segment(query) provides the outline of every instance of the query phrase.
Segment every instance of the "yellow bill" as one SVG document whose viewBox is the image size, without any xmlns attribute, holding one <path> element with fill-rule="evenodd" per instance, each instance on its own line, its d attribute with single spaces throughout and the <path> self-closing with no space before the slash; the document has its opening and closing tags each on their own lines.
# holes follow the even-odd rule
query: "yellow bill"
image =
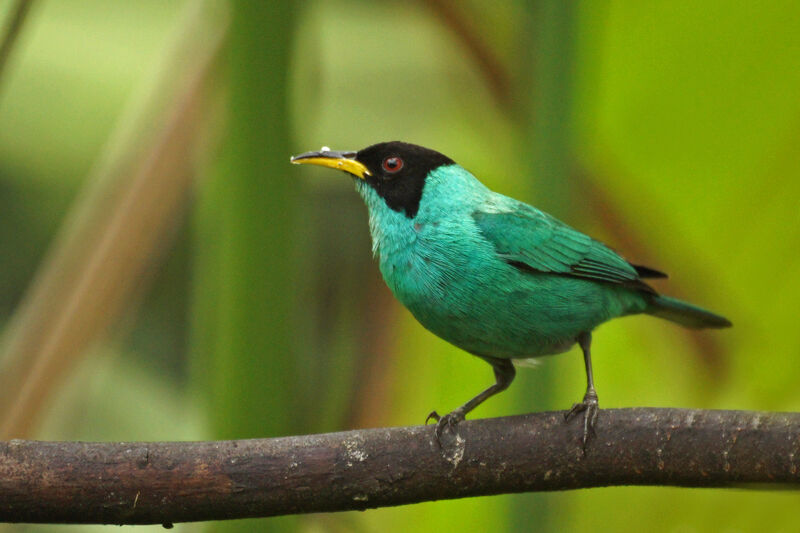
<svg viewBox="0 0 800 533">
<path fill-rule="evenodd" d="M 292 157 L 290 161 L 294 164 L 309 164 L 327 167 L 345 171 L 361 179 L 365 179 L 365 176 L 371 176 L 371 173 L 364 164 L 355 159 L 356 152 L 352 152 L 332 151 L 324 148 L 320 151 L 303 153 Z"/>
</svg>

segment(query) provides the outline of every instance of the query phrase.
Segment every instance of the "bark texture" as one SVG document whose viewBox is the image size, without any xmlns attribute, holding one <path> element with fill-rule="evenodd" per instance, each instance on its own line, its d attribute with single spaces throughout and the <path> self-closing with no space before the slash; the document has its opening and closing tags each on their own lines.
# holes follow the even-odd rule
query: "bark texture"
<svg viewBox="0 0 800 533">
<path fill-rule="evenodd" d="M 0 522 L 140 524 L 260 517 L 298 513 L 353 510 L 426 501 L 515 492 L 560 490 L 617 485 L 671 485 L 705 487 L 800 485 L 800 413 L 783 413 L 638 408 L 600 410 L 596 435 L 584 453 L 581 447 L 582 423 L 565 423 L 562 411 L 462 422 L 455 433 L 446 431 L 440 444 L 434 439 L 433 426 L 399 427 L 280 438 L 211 442 L 105 443 L 14 441 L 0 442 Z"/>
</svg>

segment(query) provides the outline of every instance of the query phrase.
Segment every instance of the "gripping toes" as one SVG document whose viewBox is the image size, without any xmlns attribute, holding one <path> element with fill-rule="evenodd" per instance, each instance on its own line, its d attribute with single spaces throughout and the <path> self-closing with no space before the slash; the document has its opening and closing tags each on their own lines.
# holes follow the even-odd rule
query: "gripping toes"
<svg viewBox="0 0 800 533">
<path fill-rule="evenodd" d="M 441 437 L 446 427 L 448 429 L 453 432 L 455 428 L 465 417 L 464 413 L 458 409 L 457 409 L 441 417 L 435 410 L 431 412 L 426 419 L 426 424 L 432 419 L 437 421 L 434 431 L 437 440 L 441 447 Z"/>
<path fill-rule="evenodd" d="M 579 413 L 584 412 L 584 427 L 582 443 L 585 452 L 586 446 L 590 439 L 596 435 L 595 428 L 596 421 L 598 416 L 599 408 L 598 398 L 596 393 L 592 388 L 586 393 L 582 402 L 574 404 L 569 412 L 565 413 L 565 419 L 569 420 Z"/>
</svg>

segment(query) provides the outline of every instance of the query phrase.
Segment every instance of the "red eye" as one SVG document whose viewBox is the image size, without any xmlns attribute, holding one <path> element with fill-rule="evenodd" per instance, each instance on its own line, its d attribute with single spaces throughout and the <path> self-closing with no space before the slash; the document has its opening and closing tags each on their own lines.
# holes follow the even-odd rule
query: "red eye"
<svg viewBox="0 0 800 533">
<path fill-rule="evenodd" d="M 389 173 L 395 173 L 399 171 L 403 168 L 403 161 L 401 158 L 394 156 L 387 158 L 383 160 L 382 166 L 385 171 Z"/>
</svg>

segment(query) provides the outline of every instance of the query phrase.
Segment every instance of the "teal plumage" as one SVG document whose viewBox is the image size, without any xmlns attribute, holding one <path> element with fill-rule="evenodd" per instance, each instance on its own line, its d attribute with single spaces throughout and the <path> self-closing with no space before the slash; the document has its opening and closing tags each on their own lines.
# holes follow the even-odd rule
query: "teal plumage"
<svg viewBox="0 0 800 533">
<path fill-rule="evenodd" d="M 292 158 L 294 163 L 310 163 L 342 169 L 356 176 L 355 186 L 367 205 L 374 252 L 387 285 L 423 326 L 442 338 L 489 362 L 494 367 L 497 383 L 445 417 L 437 416 L 437 437 L 445 427 L 452 427 L 480 402 L 509 386 L 515 371 L 510 361 L 564 352 L 578 342 L 584 351 L 588 385 L 584 400 L 573 407 L 571 414 L 584 411 L 584 446 L 592 432 L 597 410 L 590 356 L 591 332 L 602 322 L 628 314 L 647 313 L 693 328 L 730 326 L 726 319 L 687 303 L 657 294 L 642 278 L 665 276 L 656 270 L 631 264 L 611 249 L 532 206 L 491 191 L 466 170 L 438 152 L 406 143 L 392 142 L 372 146 L 358 152 L 312 152 Z"/>
<path fill-rule="evenodd" d="M 394 294 L 425 327 L 437 335 L 475 355 L 508 358 L 527 358 L 563 352 L 573 345 L 579 332 L 592 329 L 609 318 L 646 309 L 644 297 L 636 292 L 575 277 L 546 275 L 547 271 L 569 272 L 570 254 L 579 257 L 562 243 L 566 242 L 585 255 L 603 245 L 587 238 L 532 207 L 491 191 L 460 166 L 452 165 L 436 169 L 428 177 L 418 213 L 413 219 L 389 208 L 373 189 L 363 181 L 355 182 L 368 207 L 373 245 L 384 278 Z M 543 269 L 541 273 L 524 271 L 508 261 L 530 262 L 531 266 Z M 551 249 L 550 255 L 534 254 L 537 247 Z M 607 255 L 627 266 L 618 256 L 609 251 Z M 636 278 L 635 271 L 629 266 L 631 280 Z M 529 238 L 527 246 L 520 236 Z M 602 250 L 592 255 L 602 256 Z"/>
</svg>

